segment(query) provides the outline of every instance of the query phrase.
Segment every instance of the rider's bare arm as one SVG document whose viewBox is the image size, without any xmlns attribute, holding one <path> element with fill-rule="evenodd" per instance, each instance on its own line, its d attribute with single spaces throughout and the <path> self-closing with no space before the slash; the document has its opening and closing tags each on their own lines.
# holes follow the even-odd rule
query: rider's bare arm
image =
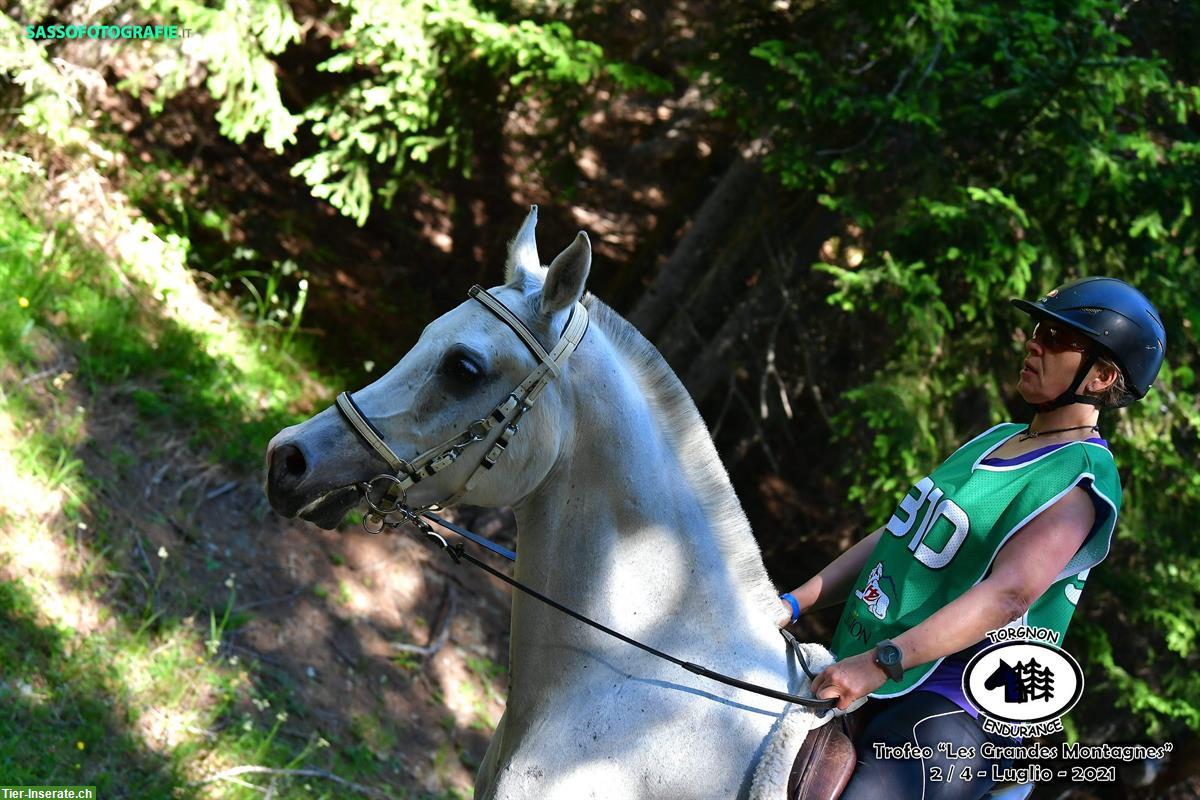
<svg viewBox="0 0 1200 800">
<path fill-rule="evenodd" d="M 805 612 L 845 602 L 853 583 L 861 571 L 876 543 L 885 530 L 881 527 L 862 539 L 833 561 L 820 572 L 792 592 Z M 786 602 L 780 601 L 787 615 L 783 620 L 790 619 L 791 608 Z"/>
<path fill-rule="evenodd" d="M 1045 592 L 1083 543 L 1094 522 L 1095 514 L 1091 499 L 1082 488 L 1077 487 L 1018 531 L 999 551 L 988 577 L 911 629 L 892 639 L 903 652 L 903 665 L 906 669 L 958 651 L 982 640 L 987 631 L 1001 627 L 1022 616 L 1033 602 Z"/>
</svg>

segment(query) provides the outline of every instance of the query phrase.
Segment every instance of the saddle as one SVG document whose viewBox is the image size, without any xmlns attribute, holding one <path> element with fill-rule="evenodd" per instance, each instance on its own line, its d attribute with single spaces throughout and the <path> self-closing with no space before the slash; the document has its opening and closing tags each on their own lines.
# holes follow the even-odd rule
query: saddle
<svg viewBox="0 0 1200 800">
<path fill-rule="evenodd" d="M 788 782 L 787 793 L 788 800 L 837 800 L 848 783 L 856 765 L 856 752 L 852 742 L 853 728 L 853 715 L 842 715 L 810 731 L 795 758 Z"/>
</svg>

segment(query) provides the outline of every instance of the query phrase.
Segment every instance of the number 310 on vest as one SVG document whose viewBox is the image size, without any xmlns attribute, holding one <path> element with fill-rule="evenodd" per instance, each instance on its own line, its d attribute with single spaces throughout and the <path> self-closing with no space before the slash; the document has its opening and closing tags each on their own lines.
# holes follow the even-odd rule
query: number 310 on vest
<svg viewBox="0 0 1200 800">
<path fill-rule="evenodd" d="M 950 499 L 943 497 L 944 492 L 936 487 L 930 477 L 925 477 L 914 486 L 918 493 L 915 497 L 910 493 L 901 500 L 899 509 L 891 517 L 886 526 L 886 531 L 899 538 L 908 535 L 916 522 L 920 519 L 908 548 L 917 560 L 931 569 L 941 569 L 951 561 L 969 532 L 969 520 L 964 510 Z M 940 551 L 931 548 L 922 541 L 939 518 L 945 518 L 953 527 L 953 532 Z M 904 520 L 900 515 L 901 511 L 907 516 Z"/>
</svg>

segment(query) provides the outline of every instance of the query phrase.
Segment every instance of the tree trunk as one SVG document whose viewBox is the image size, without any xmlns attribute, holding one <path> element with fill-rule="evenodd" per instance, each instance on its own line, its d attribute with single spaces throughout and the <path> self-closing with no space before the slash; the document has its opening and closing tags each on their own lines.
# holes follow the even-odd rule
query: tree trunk
<svg viewBox="0 0 1200 800">
<path fill-rule="evenodd" d="M 735 223 L 741 220 L 747 197 L 753 194 L 764 179 L 754 152 L 748 157 L 739 154 L 701 206 L 694 221 L 654 280 L 627 317 L 651 342 L 656 340 L 677 308 L 711 263 L 714 252 L 726 238 Z"/>
<path fill-rule="evenodd" d="M 763 338 L 779 314 L 802 314 L 812 297 L 806 289 L 809 264 L 817 260 L 820 246 L 835 231 L 838 217 L 809 199 L 789 209 L 778 208 L 779 191 L 767 191 L 754 198 L 747 198 L 727 247 L 717 253 L 715 262 L 690 293 L 681 298 L 678 309 L 657 344 L 669 362 L 675 367 L 698 405 L 738 366 L 763 367 L 770 343 Z"/>
</svg>

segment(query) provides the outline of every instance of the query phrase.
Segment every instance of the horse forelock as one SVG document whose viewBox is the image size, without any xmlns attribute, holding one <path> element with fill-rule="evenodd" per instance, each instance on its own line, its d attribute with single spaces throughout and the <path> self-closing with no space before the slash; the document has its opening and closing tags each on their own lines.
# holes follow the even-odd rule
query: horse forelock
<svg viewBox="0 0 1200 800">
<path fill-rule="evenodd" d="M 767 574 L 758 545 L 707 427 L 692 398 L 678 377 L 657 349 L 629 322 L 593 295 L 587 292 L 581 300 L 589 312 L 591 323 L 603 331 L 639 385 L 689 481 L 694 487 L 711 487 L 712 491 L 697 492 L 697 500 L 715 531 L 716 543 L 730 565 L 733 577 L 747 593 L 752 606 L 773 618 L 778 604 L 776 591 Z"/>
</svg>

